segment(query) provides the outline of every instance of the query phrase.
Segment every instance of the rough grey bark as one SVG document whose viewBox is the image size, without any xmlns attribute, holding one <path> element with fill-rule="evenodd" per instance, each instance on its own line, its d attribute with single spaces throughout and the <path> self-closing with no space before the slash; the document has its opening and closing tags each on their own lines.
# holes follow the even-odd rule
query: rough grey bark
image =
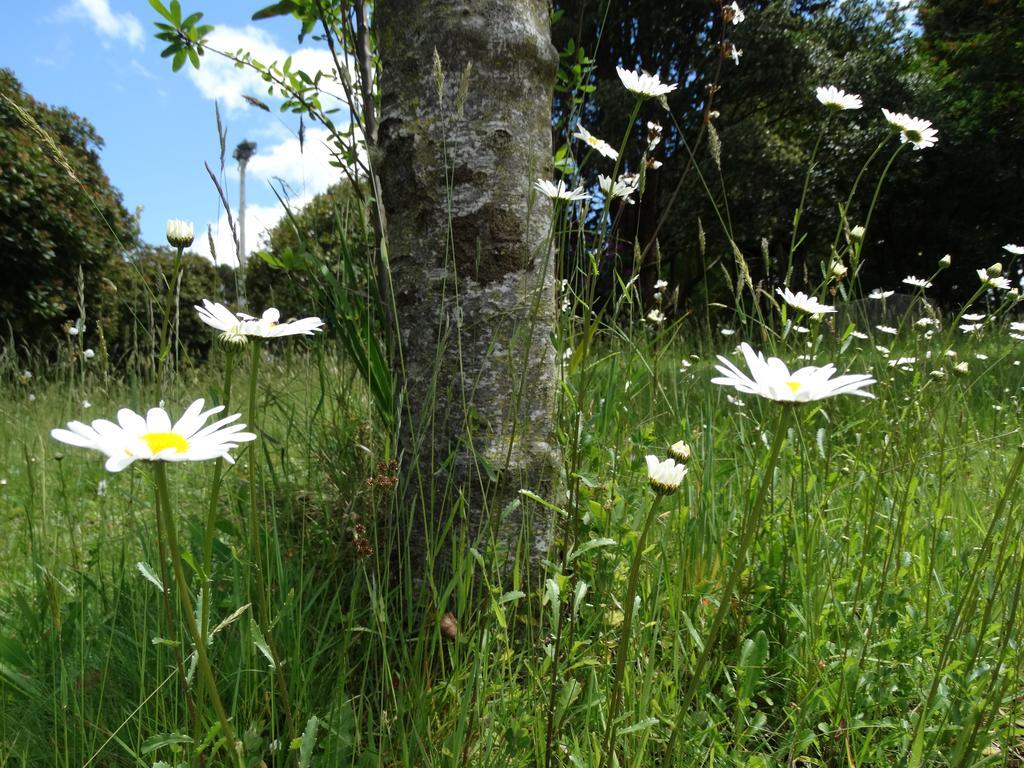
<svg viewBox="0 0 1024 768">
<path fill-rule="evenodd" d="M 528 206 L 534 179 L 549 175 L 552 150 L 550 120 L 557 54 L 551 43 L 547 0 L 380 0 L 375 9 L 381 68 L 380 167 L 400 343 L 403 392 L 400 408 L 403 494 L 398 505 L 409 536 L 414 581 L 423 581 L 432 566 L 436 577 L 444 577 L 463 542 L 482 549 L 493 542 L 508 561 L 541 558 L 550 546 L 554 521 L 546 509 L 519 496 L 522 487 L 550 499 L 559 485 L 559 457 L 554 425 L 557 368 L 551 336 L 555 315 L 554 266 L 549 237 L 551 203 L 540 196 Z M 435 63 L 435 49 L 440 61 L 443 84 Z"/>
</svg>

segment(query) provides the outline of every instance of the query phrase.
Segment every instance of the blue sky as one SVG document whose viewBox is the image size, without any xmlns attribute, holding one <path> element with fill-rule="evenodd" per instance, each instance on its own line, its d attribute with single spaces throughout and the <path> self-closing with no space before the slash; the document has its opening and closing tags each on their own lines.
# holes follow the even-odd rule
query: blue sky
<svg viewBox="0 0 1024 768">
<path fill-rule="evenodd" d="M 0 28 L 0 67 L 12 69 L 28 93 L 46 104 L 66 107 L 91 121 L 106 143 L 101 153 L 102 165 L 130 212 L 141 206 L 141 237 L 150 243 L 163 243 L 166 219 L 181 218 L 196 222 L 196 250 L 208 254 L 205 230 L 213 226 L 219 260 L 235 263 L 219 198 L 204 168 L 204 161 L 218 171 L 220 153 L 213 106 L 217 100 L 227 132 L 228 189 L 233 208 L 237 203 L 238 175 L 230 152 L 243 138 L 257 143 L 257 152 L 247 170 L 247 251 L 258 245 L 252 233 L 261 232 L 280 217 L 280 207 L 270 189 L 270 181 L 281 178 L 298 205 L 340 177 L 338 169 L 329 166 L 325 132 L 307 121 L 305 150 L 298 151 L 298 116 L 275 110 L 280 102 L 266 97 L 266 87 L 252 72 L 239 70 L 222 58 L 208 52 L 198 73 L 188 66 L 172 74 L 169 61 L 158 56 L 165 44 L 153 38 L 156 14 L 144 0 L 45 0 L 10 5 Z M 245 47 L 266 63 L 291 55 L 298 66 L 310 71 L 330 67 L 329 54 L 315 42 L 297 43 L 298 24 L 288 17 L 262 22 L 250 22 L 252 12 L 267 3 L 230 0 L 183 0 L 184 12 L 204 11 L 204 22 L 216 25 L 210 42 L 232 52 Z M 274 110 L 269 114 L 245 104 L 242 93 L 264 99 Z"/>
</svg>

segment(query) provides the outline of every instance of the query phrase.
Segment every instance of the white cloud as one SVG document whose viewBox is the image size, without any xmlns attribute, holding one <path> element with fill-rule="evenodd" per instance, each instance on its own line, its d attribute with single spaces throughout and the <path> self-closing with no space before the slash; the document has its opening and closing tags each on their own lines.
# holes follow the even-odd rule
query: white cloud
<svg viewBox="0 0 1024 768">
<path fill-rule="evenodd" d="M 71 0 L 70 4 L 60 9 L 59 16 L 70 18 L 85 18 L 91 21 L 101 35 L 116 40 L 123 40 L 133 47 L 142 48 L 144 35 L 143 26 L 135 15 L 125 12 L 115 12 L 111 9 L 109 0 Z"/>
<path fill-rule="evenodd" d="M 269 33 L 252 25 L 241 28 L 218 25 L 208 38 L 209 47 L 232 55 L 240 50 L 247 52 L 257 61 L 267 66 L 276 62 L 281 65 L 291 55 L 293 70 L 304 69 L 312 78 L 319 70 L 333 76 L 335 62 L 327 48 L 301 48 L 290 53 L 279 47 Z M 189 68 L 188 75 L 205 98 L 218 100 L 230 110 L 237 110 L 247 107 L 243 94 L 253 96 L 262 100 L 277 100 L 278 96 L 270 97 L 267 93 L 268 84 L 257 71 L 250 67 L 237 68 L 232 60 L 208 50 L 199 70 Z M 325 75 L 321 86 L 340 97 L 343 93 L 342 85 L 334 83 Z M 324 101 L 324 107 L 343 106 L 343 103 L 329 104 Z"/>
<path fill-rule="evenodd" d="M 217 222 L 212 222 L 206 227 L 197 230 L 195 241 L 191 250 L 209 260 L 214 261 L 210 248 L 208 231 L 212 234 L 216 256 L 215 264 L 225 263 L 237 267 L 237 260 L 234 242 L 226 213 L 222 213 Z M 284 215 L 284 209 L 279 205 L 268 206 L 258 205 L 248 205 L 246 209 L 246 252 L 251 257 L 257 251 L 266 246 L 266 234 Z M 289 204 L 293 212 L 299 210 L 311 200 L 314 195 L 310 194 L 290 200 Z M 236 211 L 235 224 L 239 223 Z"/>
</svg>

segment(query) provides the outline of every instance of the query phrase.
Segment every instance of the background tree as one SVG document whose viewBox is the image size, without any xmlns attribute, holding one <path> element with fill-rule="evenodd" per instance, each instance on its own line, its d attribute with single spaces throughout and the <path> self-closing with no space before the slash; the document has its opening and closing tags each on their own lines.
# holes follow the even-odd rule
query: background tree
<svg viewBox="0 0 1024 768">
<path fill-rule="evenodd" d="M 800 228 L 806 238 L 798 252 L 798 281 L 816 281 L 839 222 L 837 204 L 845 199 L 860 168 L 885 134 L 880 107 L 910 112 L 941 122 L 923 97 L 932 90 L 932 76 L 914 63 L 914 35 L 902 10 L 892 3 L 772 0 L 741 3 L 746 19 L 733 25 L 719 4 L 609 4 L 606 9 L 578 0 L 556 3 L 561 15 L 553 29 L 556 46 L 582 46 L 592 57 L 590 82 L 597 92 L 584 102 L 561 92 L 555 102 L 561 130 L 578 116 L 592 131 L 614 142 L 622 133 L 629 105 L 614 73 L 617 65 L 657 71 L 680 87 L 667 98 L 672 117 L 651 101 L 642 117 L 665 123 L 662 169 L 648 175 L 656 180 L 644 194 L 656 197 L 646 227 L 656 232 L 663 257 L 662 274 L 680 287 L 682 305 L 702 310 L 707 292 L 719 299 L 728 282 L 720 268 L 706 269 L 709 264 L 733 265 L 729 235 L 745 254 L 755 278 L 777 279 L 788 255 L 790 231 L 806 171 L 825 113 L 813 96 L 816 86 L 833 84 L 864 96 L 864 109 L 832 120 L 819 151 Z M 929 208 L 910 188 L 932 185 L 945 160 L 931 151 L 901 159 L 875 211 L 865 280 L 872 281 L 934 266 L 937 253 L 917 237 Z M 852 222 L 864 215 L 882 164 L 877 159 L 866 175 L 849 214 Z M 683 139 L 695 150 L 697 163 L 725 220 L 723 226 L 691 164 Z M 712 120 L 722 150 L 713 154 L 705 124 Z M 959 193 L 952 177 L 937 195 L 956 200 Z M 723 56 L 733 47 L 742 51 L 738 65 Z M 698 242 L 698 219 L 707 237 L 704 256 Z M 626 168 L 635 171 L 639 156 L 625 157 Z"/>
<path fill-rule="evenodd" d="M 950 279 L 935 287 L 946 292 L 946 299 L 969 294 L 978 286 L 974 270 L 1006 256 L 1000 246 L 1024 241 L 1024 92 L 1024 5 L 1018 0 L 991 0 L 983 3 L 960 0 L 922 0 L 917 7 L 921 34 L 914 42 L 914 63 L 919 90 L 914 106 L 940 130 L 939 144 L 929 152 L 928 173 L 900 175 L 884 202 L 892 248 L 904 254 L 922 253 L 929 262 L 946 253 L 954 255 Z"/>
<path fill-rule="evenodd" d="M 0 259 L 5 275 L 0 284 L 0 316 L 19 348 L 46 348 L 64 323 L 77 317 L 78 278 L 80 269 L 85 297 L 96 295 L 112 264 L 137 243 L 137 225 L 100 166 L 99 151 L 104 144 L 90 122 L 65 109 L 45 106 L 25 93 L 12 71 L 0 68 Z"/>
</svg>

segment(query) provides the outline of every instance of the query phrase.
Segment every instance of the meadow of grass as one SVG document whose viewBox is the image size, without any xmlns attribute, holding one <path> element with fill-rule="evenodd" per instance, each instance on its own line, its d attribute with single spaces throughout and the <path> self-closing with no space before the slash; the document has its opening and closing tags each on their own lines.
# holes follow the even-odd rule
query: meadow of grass
<svg viewBox="0 0 1024 768">
<path fill-rule="evenodd" d="M 864 341 L 824 322 L 781 335 L 779 319 L 734 325 L 735 336 L 684 325 L 575 326 L 558 423 L 565 453 L 566 498 L 545 500 L 560 509 L 559 543 L 538 589 L 530 594 L 493 563 L 486 542 L 460 548 L 452 603 L 410 625 L 397 608 L 408 594 L 392 575 L 402 528 L 387 445 L 364 388 L 326 338 L 266 349 L 257 389 L 260 439 L 237 451 L 239 462 L 224 473 L 208 574 L 203 556 L 213 462 L 168 465 L 173 509 L 193 597 L 211 584 L 209 654 L 222 700 L 244 749 L 244 765 L 470 765 L 479 766 L 624 765 L 1019 765 L 1024 727 L 1020 603 L 1024 574 L 1020 413 L 1024 350 L 1006 335 L 1004 317 L 973 333 L 905 325 L 896 337 L 864 326 Z M 25 374 L 9 365 L 3 387 L 0 452 L 0 766 L 232 765 L 202 681 L 192 670 L 184 687 L 177 668 L 193 654 L 177 602 L 168 616 L 158 585 L 174 579 L 160 563 L 151 471 L 144 461 L 119 474 L 106 473 L 97 455 L 54 442 L 48 431 L 72 419 L 110 417 L 122 405 L 142 410 L 161 399 L 151 383 L 103 377 L 93 368 L 67 363 Z M 795 363 L 800 356 L 875 375 L 874 400 L 839 397 L 793 407 L 711 385 L 716 353 L 731 355 L 740 339 Z M 627 575 L 652 501 L 644 460 L 680 440 L 693 450 L 680 492 L 662 498 L 639 561 L 635 608 L 622 674 L 613 664 L 622 634 Z M 160 393 L 173 415 L 198 396 L 223 402 L 223 351 L 207 366 L 181 371 Z M 764 510 L 713 647 L 698 665 L 751 508 L 763 485 Z M 237 355 L 231 410 L 244 409 L 248 353 Z M 619 698 L 614 755 L 604 748 L 613 690 Z M 765 465 L 780 423 L 784 442 L 770 477 Z M 255 503 L 258 542 L 247 527 Z"/>
</svg>

